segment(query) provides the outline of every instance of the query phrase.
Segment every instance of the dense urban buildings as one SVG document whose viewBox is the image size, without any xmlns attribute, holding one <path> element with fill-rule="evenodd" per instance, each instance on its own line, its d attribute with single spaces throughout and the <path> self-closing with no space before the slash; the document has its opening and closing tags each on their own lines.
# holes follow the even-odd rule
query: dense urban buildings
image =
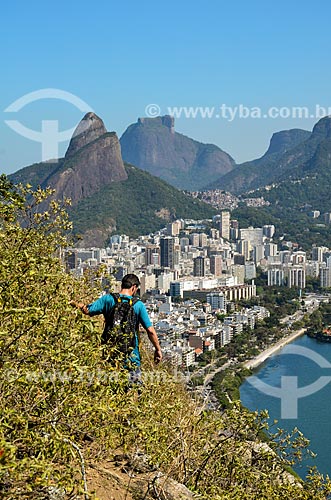
<svg viewBox="0 0 331 500">
<path fill-rule="evenodd" d="M 240 300 L 249 300 L 257 295 L 255 281 L 258 272 L 267 275 L 267 286 L 298 288 L 298 297 L 306 285 L 307 277 L 319 279 L 321 287 L 331 287 L 331 250 L 325 247 L 313 247 L 310 252 L 304 252 L 291 242 L 283 241 L 280 249 L 274 238 L 276 228 L 272 225 L 265 225 L 260 228 L 240 228 L 237 220 L 231 220 L 229 211 L 224 211 L 210 220 L 178 220 L 167 224 L 165 228 L 153 234 L 143 235 L 133 240 L 127 235 L 112 235 L 106 248 L 73 248 L 65 252 L 65 261 L 68 271 L 81 275 L 101 265 L 107 267 L 109 278 L 104 278 L 104 289 L 116 289 L 122 277 L 127 273 L 134 272 L 140 276 L 141 292 L 154 322 L 164 350 L 169 359 L 175 364 L 186 368 L 195 362 L 201 353 L 224 345 L 244 328 L 254 328 L 255 323 L 269 315 L 268 311 L 257 306 L 239 310 L 237 305 Z M 220 314 L 225 316 L 223 323 L 219 319 Z"/>
</svg>

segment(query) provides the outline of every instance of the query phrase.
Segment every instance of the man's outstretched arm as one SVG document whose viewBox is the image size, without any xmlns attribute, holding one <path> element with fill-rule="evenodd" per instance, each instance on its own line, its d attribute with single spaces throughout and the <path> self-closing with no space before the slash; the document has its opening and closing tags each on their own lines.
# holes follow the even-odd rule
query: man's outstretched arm
<svg viewBox="0 0 331 500">
<path fill-rule="evenodd" d="M 155 363 L 160 363 L 162 360 L 162 353 L 158 338 L 154 327 L 152 326 L 151 326 L 146 329 L 150 341 L 155 349 L 154 355 L 154 359 Z"/>
<path fill-rule="evenodd" d="M 84 314 L 89 315 L 89 310 L 86 304 L 72 300 L 70 303 L 70 305 L 77 308 L 81 310 Z"/>
</svg>

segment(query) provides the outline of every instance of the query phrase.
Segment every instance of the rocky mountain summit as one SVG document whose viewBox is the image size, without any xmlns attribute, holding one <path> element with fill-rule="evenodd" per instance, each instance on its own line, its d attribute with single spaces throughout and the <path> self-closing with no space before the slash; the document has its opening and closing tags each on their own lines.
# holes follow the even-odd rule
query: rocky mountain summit
<svg viewBox="0 0 331 500">
<path fill-rule="evenodd" d="M 294 147 L 298 144 L 309 138 L 311 134 L 311 132 L 301 129 L 291 129 L 277 132 L 272 135 L 270 142 L 269 147 L 264 156 L 277 153 L 283 153 L 290 149 Z"/>
<path fill-rule="evenodd" d="M 56 190 L 57 196 L 71 198 L 73 205 L 77 204 L 80 199 L 90 196 L 97 192 L 101 187 L 113 182 L 126 180 L 127 176 L 121 155 L 119 140 L 115 132 L 108 133 L 101 119 L 93 113 L 87 113 L 78 125 L 74 133 L 65 156 L 64 161 L 60 168 L 55 170 L 52 175 L 48 180 L 48 184 Z"/>
<path fill-rule="evenodd" d="M 11 176 L 14 182 L 22 182 L 43 187 L 49 186 L 55 190 L 57 199 L 70 198 L 74 207 L 82 199 L 95 194 L 100 188 L 115 182 L 123 181 L 128 178 L 121 155 L 119 140 L 115 132 L 107 132 L 103 122 L 95 113 L 87 113 L 80 122 L 75 130 L 64 158 L 53 161 L 33 165 L 20 170 Z"/>
<path fill-rule="evenodd" d="M 81 199 L 92 195 L 98 191 L 100 187 L 115 182 L 126 180 L 128 176 L 124 167 L 118 138 L 115 132 L 108 133 L 101 119 L 92 113 L 88 113 L 81 121 L 75 131 L 70 143 L 64 159 L 64 164 L 60 171 L 55 172 L 55 178 L 50 180 L 50 185 L 62 196 L 71 197 L 73 205 Z"/>
<path fill-rule="evenodd" d="M 230 171 L 235 167 L 235 163 L 231 156 L 215 145 L 198 142 L 175 131 L 174 118 L 168 115 L 152 118 L 139 118 L 137 122 L 129 126 L 120 139 L 123 159 L 149 172 L 153 175 L 160 177 L 177 188 L 189 190 L 198 190 L 208 182 L 212 182 Z"/>
<path fill-rule="evenodd" d="M 166 222 L 179 217 L 194 217 L 198 218 L 211 217 L 214 211 L 211 207 L 179 191 L 165 182 L 132 165 L 124 164 L 119 141 L 115 132 L 107 132 L 102 120 L 93 113 L 87 113 L 79 123 L 74 133 L 64 158 L 55 161 L 36 164 L 24 168 L 9 177 L 15 183 L 30 184 L 34 187 L 52 187 L 55 191 L 54 198 L 59 199 L 70 198 L 72 203 L 69 213 L 74 223 L 75 234 L 79 234 L 80 244 L 102 246 L 114 231 L 132 235 L 145 234 L 161 228 Z M 164 120 L 164 125 L 171 128 L 171 121 Z"/>
<path fill-rule="evenodd" d="M 68 148 L 66 154 L 66 158 L 72 156 L 80 149 L 107 133 L 107 131 L 102 120 L 95 114 L 90 112 L 85 115 L 76 128 L 72 137 Z"/>
</svg>

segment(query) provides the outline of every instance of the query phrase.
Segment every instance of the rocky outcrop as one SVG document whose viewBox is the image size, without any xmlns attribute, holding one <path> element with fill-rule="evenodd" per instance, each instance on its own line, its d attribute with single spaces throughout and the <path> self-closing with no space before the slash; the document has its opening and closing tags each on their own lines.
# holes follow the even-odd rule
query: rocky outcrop
<svg viewBox="0 0 331 500">
<path fill-rule="evenodd" d="M 313 129 L 312 134 L 313 137 L 318 137 L 324 139 L 330 139 L 331 135 L 331 116 L 325 116 L 316 123 Z"/>
<path fill-rule="evenodd" d="M 145 125 L 153 127 L 154 126 L 162 125 L 168 128 L 171 133 L 175 133 L 174 124 L 174 117 L 173 117 L 169 115 L 165 115 L 165 116 L 153 118 L 145 118 L 143 117 L 138 119 L 137 123 L 141 125 Z"/>
<path fill-rule="evenodd" d="M 110 183 L 126 180 L 127 174 L 123 163 L 119 141 L 115 132 L 108 133 L 101 119 L 93 113 L 87 113 L 77 127 L 71 140 L 64 159 L 59 162 L 57 168 L 51 170 L 50 175 L 42 181 L 43 186 L 49 186 L 55 190 L 55 195 L 56 199 L 70 198 L 73 206 L 81 200 L 91 196 Z"/>
<path fill-rule="evenodd" d="M 94 491 L 100 500 L 128 500 L 139 499 L 151 500 L 157 498 L 161 500 L 194 500 L 195 496 L 186 486 L 176 481 L 170 477 L 154 470 L 145 470 L 145 461 L 142 462 L 142 467 L 138 466 L 132 467 L 125 459 L 123 463 L 108 461 L 102 464 L 96 464 L 91 465 L 87 472 L 89 489 Z"/>
<path fill-rule="evenodd" d="M 272 136 L 269 147 L 264 156 L 276 153 L 283 153 L 288 150 L 294 147 L 298 144 L 308 139 L 311 134 L 311 132 L 301 129 L 289 129 L 291 130 L 286 130 L 275 133 Z"/>
<path fill-rule="evenodd" d="M 49 181 L 51 186 L 63 197 L 70 197 L 73 205 L 81 199 L 91 196 L 104 186 L 111 183 L 126 180 L 127 176 L 122 159 L 118 137 L 115 133 L 107 133 L 78 150 L 67 158 L 66 154 L 64 165 L 61 170 Z"/>
<path fill-rule="evenodd" d="M 116 225 L 114 220 L 109 217 L 105 216 L 105 221 L 104 226 L 100 228 L 93 225 L 89 228 L 84 231 L 83 230 L 83 234 L 79 234 L 79 246 L 87 248 L 95 246 L 96 247 L 104 247 L 105 243 L 108 239 L 110 234 L 116 229 Z"/>
<path fill-rule="evenodd" d="M 66 159 L 73 155 L 79 150 L 88 144 L 92 142 L 108 132 L 107 131 L 102 120 L 95 114 L 90 112 L 85 115 L 76 128 L 70 142 L 69 146 L 65 155 Z"/>
<path fill-rule="evenodd" d="M 191 190 L 197 190 L 207 183 L 215 180 L 233 169 L 235 165 L 234 160 L 226 153 L 216 146 L 211 144 L 203 144 L 176 132 L 174 128 L 174 118 L 167 115 L 162 117 L 152 118 L 139 118 L 137 123 L 130 125 L 120 139 L 123 159 L 165 180 L 177 188 Z"/>
</svg>

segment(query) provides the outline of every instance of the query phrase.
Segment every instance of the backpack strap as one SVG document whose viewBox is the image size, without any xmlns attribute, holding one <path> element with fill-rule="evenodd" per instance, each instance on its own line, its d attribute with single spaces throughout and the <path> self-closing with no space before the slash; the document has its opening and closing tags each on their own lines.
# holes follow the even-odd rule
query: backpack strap
<svg viewBox="0 0 331 500">
<path fill-rule="evenodd" d="M 114 304 L 119 303 L 121 302 L 121 298 L 119 293 L 110 293 L 110 294 L 113 298 L 115 302 L 116 303 Z"/>
<path fill-rule="evenodd" d="M 120 296 L 120 294 L 118 293 L 110 293 L 110 295 L 114 298 L 115 304 L 118 303 L 125 302 L 129 303 L 130 306 L 132 306 L 136 303 L 141 300 L 140 298 L 135 296 L 136 297 L 129 298 L 124 296 Z"/>
</svg>

